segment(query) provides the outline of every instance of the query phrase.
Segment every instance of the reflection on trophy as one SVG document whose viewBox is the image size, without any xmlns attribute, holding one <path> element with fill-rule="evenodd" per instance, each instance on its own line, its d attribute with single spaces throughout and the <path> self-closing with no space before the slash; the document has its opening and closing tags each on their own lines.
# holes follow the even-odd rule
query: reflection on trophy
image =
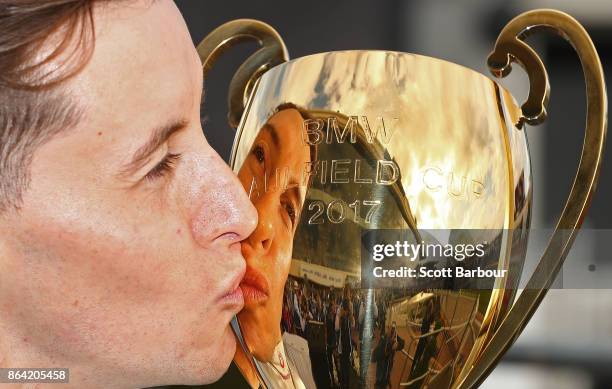
<svg viewBox="0 0 612 389">
<path fill-rule="evenodd" d="M 317 54 L 289 61 L 283 42 L 273 28 L 254 20 L 237 20 L 217 28 L 198 47 L 206 72 L 220 53 L 240 40 L 254 39 L 263 46 L 239 68 L 230 86 L 230 123 L 238 130 L 231 163 L 260 216 L 257 230 L 241 245 L 248 269 L 242 285 L 246 304 L 234 328 L 241 345 L 233 361 L 249 385 L 273 388 L 426 388 L 477 387 L 521 332 L 556 276 L 579 228 L 597 180 L 606 128 L 606 96 L 599 58 L 586 32 L 574 19 L 558 11 L 540 10 L 519 15 L 504 28 L 487 63 L 497 77 L 508 75 L 512 61 L 521 64 L 530 76 L 531 90 L 527 101 L 520 107 L 505 88 L 481 74 L 449 62 L 412 54 L 378 51 L 348 51 Z M 545 120 L 548 89 L 546 70 L 535 52 L 522 41 L 526 34 L 543 29 L 556 31 L 572 43 L 582 62 L 586 78 L 588 102 L 585 142 L 575 183 L 555 231 L 539 265 L 520 296 L 516 296 L 527 246 L 533 188 L 525 128 Z M 372 256 L 372 241 L 381 248 L 419 246 L 412 256 L 394 254 L 393 267 L 385 268 Z M 464 246 L 482 247 L 480 254 L 450 255 L 422 248 Z M 495 275 L 486 279 L 469 275 L 477 272 Z M 382 273 L 403 275 L 378 278 Z M 404 276 L 424 273 L 432 277 Z"/>
</svg>

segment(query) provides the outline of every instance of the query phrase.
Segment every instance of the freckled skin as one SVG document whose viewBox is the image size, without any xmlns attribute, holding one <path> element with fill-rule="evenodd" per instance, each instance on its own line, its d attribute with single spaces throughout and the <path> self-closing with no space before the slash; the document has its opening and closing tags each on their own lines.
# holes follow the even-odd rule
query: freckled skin
<svg viewBox="0 0 612 389">
<path fill-rule="evenodd" d="M 258 212 L 258 224 L 256 229 L 242 245 L 242 250 L 248 265 L 258 270 L 267 278 L 270 290 L 268 300 L 255 304 L 246 303 L 244 308 L 238 316 L 249 348 L 255 357 L 261 361 L 271 361 L 274 348 L 281 339 L 280 323 L 284 290 L 290 267 L 296 225 L 288 229 L 281 201 L 284 191 L 276 190 L 263 191 L 263 172 L 252 151 L 239 171 L 238 176 L 244 188 L 248 191 L 255 176 L 260 188 L 259 195 L 254 194 L 250 197 Z M 266 151 L 266 172 L 273 187 L 275 170 L 288 168 L 293 181 L 300 182 L 305 163 L 310 162 L 310 149 L 302 143 L 300 131 L 303 119 L 296 109 L 284 109 L 272 116 L 267 122 L 276 127 L 282 149 L 272 152 Z M 263 145 L 265 150 L 273 150 L 271 136 L 265 131 L 260 131 L 254 143 Z M 305 193 L 304 187 L 298 206 L 303 206 Z"/>
<path fill-rule="evenodd" d="M 162 0 L 109 3 L 95 7 L 96 43 L 93 58 L 79 74 L 65 85 L 84 109 L 85 117 L 76 127 L 51 139 L 34 152 L 29 183 L 20 211 L 0 214 L 0 366 L 69 366 L 71 385 L 61 387 L 88 388 L 134 388 L 173 384 L 207 384 L 219 378 L 229 366 L 235 350 L 235 341 L 228 322 L 241 306 L 227 304 L 223 298 L 237 283 L 246 268 L 239 243 L 255 229 L 257 214 L 236 177 L 204 139 L 200 122 L 201 64 L 181 16 L 172 1 Z M 176 133 L 136 171 L 120 175 L 136 150 L 146 143 L 155 128 L 177 118 L 186 120 L 186 127 Z M 160 178 L 144 179 L 168 152 L 182 154 L 171 171 Z"/>
</svg>

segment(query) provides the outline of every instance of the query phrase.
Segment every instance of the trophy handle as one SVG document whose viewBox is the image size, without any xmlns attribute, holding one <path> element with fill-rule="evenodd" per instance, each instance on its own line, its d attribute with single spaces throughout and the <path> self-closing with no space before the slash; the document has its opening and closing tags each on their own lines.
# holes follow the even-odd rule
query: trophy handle
<svg viewBox="0 0 612 389">
<path fill-rule="evenodd" d="M 488 65 L 495 77 L 502 77 L 510 73 L 512 61 L 519 63 L 528 74 L 531 86 L 527 100 L 522 106 L 522 116 L 517 126 L 522 127 L 523 123 L 538 124 L 545 120 L 549 89 L 547 73 L 538 55 L 522 39 L 534 32 L 544 30 L 552 31 L 565 38 L 576 50 L 582 65 L 586 84 L 587 104 L 585 137 L 577 172 L 569 196 L 546 249 L 537 267 L 520 296 L 494 334 L 473 366 L 459 386 L 465 388 L 475 387 L 481 383 L 520 334 L 551 286 L 563 263 L 583 221 L 599 176 L 607 127 L 607 99 L 603 72 L 599 57 L 587 32 L 574 18 L 562 12 L 544 9 L 526 12 L 511 20 L 502 31 L 488 60 Z"/>
<path fill-rule="evenodd" d="M 285 45 L 279 34 L 269 25 L 260 21 L 249 19 L 238 19 L 226 23 L 218 27 L 205 37 L 197 47 L 197 51 L 202 61 L 204 77 L 215 63 L 216 59 L 228 49 L 244 41 L 255 40 L 261 47 L 242 64 L 232 78 L 229 89 L 228 103 L 229 107 L 228 120 L 231 127 L 237 128 L 247 101 L 251 93 L 256 80 L 269 69 L 288 60 L 289 56 Z"/>
<path fill-rule="evenodd" d="M 232 47 L 242 42 L 252 40 L 257 42 L 261 47 L 240 66 L 234 75 L 230 83 L 228 97 L 228 122 L 231 127 L 237 128 L 242 116 L 249 97 L 258 78 L 271 68 L 281 63 L 288 61 L 289 57 L 285 44 L 279 34 L 269 25 L 260 21 L 249 19 L 238 19 L 226 23 L 218 27 L 206 36 L 196 48 L 202 62 L 204 78 L 212 67 L 219 56 Z M 260 369 L 254 358 L 249 351 L 236 316 L 231 321 L 232 328 L 238 341 L 237 347 L 242 348 L 250 361 L 259 379 L 261 385 L 265 388 L 271 387 L 269 381 Z"/>
</svg>

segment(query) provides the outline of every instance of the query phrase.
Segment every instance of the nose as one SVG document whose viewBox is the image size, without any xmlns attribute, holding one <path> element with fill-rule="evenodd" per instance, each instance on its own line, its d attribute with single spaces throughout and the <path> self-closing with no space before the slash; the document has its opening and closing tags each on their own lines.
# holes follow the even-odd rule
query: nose
<svg viewBox="0 0 612 389">
<path fill-rule="evenodd" d="M 202 246 L 207 246 L 211 244 L 231 245 L 244 240 L 253 232 L 257 225 L 257 211 L 249 199 L 243 187 L 236 176 L 220 157 L 215 153 L 212 163 L 207 164 L 209 172 L 207 183 L 202 184 L 206 187 L 201 191 L 205 193 L 199 201 L 200 205 L 191 224 L 192 233 L 196 241 Z"/>
<path fill-rule="evenodd" d="M 268 193 L 254 201 L 258 216 L 258 220 L 256 228 L 246 241 L 252 250 L 259 254 L 267 253 L 270 248 L 274 239 L 275 233 L 273 218 L 275 214 L 273 207 L 276 202 L 273 193 Z"/>
</svg>

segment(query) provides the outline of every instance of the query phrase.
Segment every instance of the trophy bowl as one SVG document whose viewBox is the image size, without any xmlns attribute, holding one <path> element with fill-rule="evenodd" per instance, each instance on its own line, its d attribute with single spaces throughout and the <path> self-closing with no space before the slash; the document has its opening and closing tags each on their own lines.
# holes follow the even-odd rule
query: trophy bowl
<svg viewBox="0 0 612 389">
<path fill-rule="evenodd" d="M 241 246 L 248 267 L 243 286 L 245 307 L 233 325 L 240 344 L 234 362 L 251 386 L 280 387 L 365 387 L 448 388 L 476 386 L 486 377 L 526 324 L 553 281 L 583 219 L 598 176 L 606 128 L 606 97 L 601 64 L 587 33 L 574 19 L 558 11 L 538 10 L 519 15 L 504 28 L 487 63 L 497 77 L 508 75 L 512 61 L 524 66 L 532 86 L 527 100 L 521 107 L 503 86 L 482 74 L 450 62 L 414 54 L 385 51 L 342 51 L 316 54 L 288 61 L 287 51 L 278 34 L 266 24 L 252 20 L 238 20 L 222 25 L 197 46 L 206 72 L 223 51 L 243 39 L 255 39 L 263 47 L 243 64 L 230 84 L 229 122 L 237 131 L 230 163 L 259 213 L 258 227 Z M 535 52 L 522 41 L 526 34 L 543 29 L 554 30 L 572 42 L 584 66 L 588 100 L 585 142 L 575 182 L 556 229 L 536 271 L 515 302 L 528 242 L 533 188 L 525 126 L 545 121 L 549 89 L 545 68 Z"/>
</svg>

